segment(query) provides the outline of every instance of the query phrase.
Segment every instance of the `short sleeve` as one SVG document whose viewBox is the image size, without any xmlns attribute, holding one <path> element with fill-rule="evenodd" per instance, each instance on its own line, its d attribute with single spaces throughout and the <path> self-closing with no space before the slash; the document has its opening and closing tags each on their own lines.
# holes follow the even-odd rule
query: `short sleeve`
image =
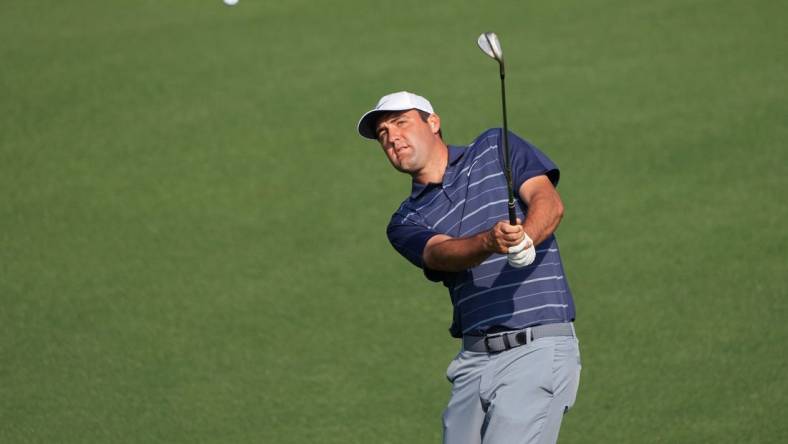
<svg viewBox="0 0 788 444">
<path fill-rule="evenodd" d="M 435 235 L 439 233 L 419 224 L 407 217 L 405 217 L 395 212 L 387 228 L 387 235 L 390 242 L 395 249 L 403 256 L 416 266 L 423 269 L 426 277 L 432 281 L 437 282 L 443 280 L 443 273 L 426 268 L 423 259 L 423 253 L 427 242 Z"/>
<path fill-rule="evenodd" d="M 513 186 L 514 190 L 518 190 L 523 183 L 529 179 L 541 175 L 546 175 L 555 187 L 557 186 L 560 176 L 560 172 L 556 164 L 537 148 L 510 131 L 509 138 Z"/>
</svg>

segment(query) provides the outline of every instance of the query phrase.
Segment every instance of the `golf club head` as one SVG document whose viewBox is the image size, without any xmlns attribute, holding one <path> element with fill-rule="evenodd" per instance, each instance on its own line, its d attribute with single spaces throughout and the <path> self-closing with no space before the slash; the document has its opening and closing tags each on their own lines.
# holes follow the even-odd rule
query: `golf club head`
<svg viewBox="0 0 788 444">
<path fill-rule="evenodd" d="M 492 58 L 496 60 L 500 63 L 503 63 L 503 54 L 499 39 L 494 32 L 485 32 L 480 35 L 477 42 L 482 51 Z"/>
</svg>

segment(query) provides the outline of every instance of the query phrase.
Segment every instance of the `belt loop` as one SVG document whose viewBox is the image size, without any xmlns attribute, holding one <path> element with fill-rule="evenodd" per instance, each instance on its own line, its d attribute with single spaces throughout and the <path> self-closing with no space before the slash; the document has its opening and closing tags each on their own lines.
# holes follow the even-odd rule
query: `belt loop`
<svg viewBox="0 0 788 444">
<path fill-rule="evenodd" d="M 525 329 L 526 342 L 526 346 L 527 345 L 533 341 L 532 330 L 532 329 L 533 328 L 529 327 Z"/>
</svg>

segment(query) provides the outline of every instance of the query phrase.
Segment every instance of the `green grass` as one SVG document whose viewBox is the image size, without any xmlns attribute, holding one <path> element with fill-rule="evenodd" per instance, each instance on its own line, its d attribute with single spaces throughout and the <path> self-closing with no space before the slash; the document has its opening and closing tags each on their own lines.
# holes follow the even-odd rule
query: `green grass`
<svg viewBox="0 0 788 444">
<path fill-rule="evenodd" d="M 578 402 L 562 427 L 561 443 L 775 443 L 788 441 L 785 412 L 788 273 L 788 124 L 786 5 L 776 1 L 495 2 L 495 8 L 476 2 L 242 2 L 230 9 L 217 1 L 128 1 L 6 2 L 0 10 L 0 442 L 107 442 L 428 443 L 440 441 L 440 415 L 450 392 L 442 373 L 458 346 L 448 335 L 449 303 L 444 287 L 428 283 L 388 245 L 384 230 L 389 217 L 409 189 L 409 179 L 394 172 L 377 148 L 354 134 L 356 119 L 384 93 L 407 88 L 431 98 L 450 143 L 466 143 L 487 127 L 500 125 L 496 67 L 474 47 L 477 34 L 490 29 L 500 34 L 506 55 L 510 127 L 545 150 L 562 168 L 561 192 L 568 210 L 558 235 L 577 306 L 584 370 Z"/>
</svg>

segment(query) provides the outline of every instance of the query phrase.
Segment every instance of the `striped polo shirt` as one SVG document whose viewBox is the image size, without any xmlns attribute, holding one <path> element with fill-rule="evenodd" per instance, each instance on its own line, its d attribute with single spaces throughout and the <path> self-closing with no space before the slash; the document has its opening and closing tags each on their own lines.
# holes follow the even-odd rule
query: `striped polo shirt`
<svg viewBox="0 0 788 444">
<path fill-rule="evenodd" d="M 497 221 L 508 220 L 506 181 L 502 166 L 502 129 L 489 129 L 467 146 L 448 146 L 448 164 L 441 184 L 420 184 L 413 181 L 411 194 L 393 215 L 387 229 L 388 238 L 396 250 L 411 262 L 422 269 L 429 280 L 442 282 L 448 288 L 454 309 L 453 322 L 449 332 L 455 337 L 470 334 L 476 335 L 551 323 L 574 321 L 575 307 L 565 276 L 557 242 L 553 234 L 536 247 L 536 259 L 531 265 L 521 268 L 509 267 L 506 254 L 493 254 L 478 266 L 459 272 L 442 272 L 425 267 L 422 254 L 427 241 L 433 236 L 440 233 L 455 237 L 466 237 L 491 228 Z M 559 169 L 549 158 L 529 143 L 510 132 L 509 140 L 513 183 L 516 191 L 527 179 L 545 174 L 555 186 L 559 179 Z M 517 215 L 523 221 L 528 208 L 518 197 Z"/>
</svg>

